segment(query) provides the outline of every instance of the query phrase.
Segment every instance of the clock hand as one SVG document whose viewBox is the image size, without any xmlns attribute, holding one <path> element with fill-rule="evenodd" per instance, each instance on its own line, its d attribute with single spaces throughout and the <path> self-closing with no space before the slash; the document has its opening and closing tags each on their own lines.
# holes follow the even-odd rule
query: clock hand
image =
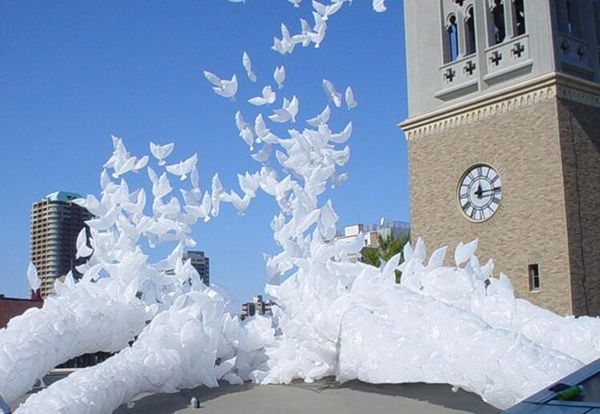
<svg viewBox="0 0 600 414">
<path fill-rule="evenodd" d="M 474 194 L 478 197 L 477 198 L 481 199 L 483 190 L 482 191 L 482 187 L 481 184 L 478 184 L 478 187 Z"/>
<path fill-rule="evenodd" d="M 490 192 L 494 193 L 501 190 L 501 187 L 496 187 L 496 188 L 485 190 L 481 190 L 483 191 L 479 192 L 478 196 L 480 196 L 484 193 L 488 193 Z"/>
</svg>

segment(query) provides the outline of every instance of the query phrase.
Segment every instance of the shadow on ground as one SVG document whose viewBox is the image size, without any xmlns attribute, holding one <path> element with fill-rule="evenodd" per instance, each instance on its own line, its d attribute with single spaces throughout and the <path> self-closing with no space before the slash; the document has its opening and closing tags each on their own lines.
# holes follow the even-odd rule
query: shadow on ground
<svg viewBox="0 0 600 414">
<path fill-rule="evenodd" d="M 452 391 L 452 387 L 447 384 L 429 384 L 419 383 L 397 384 L 371 384 L 355 380 L 339 385 L 339 387 L 346 387 L 354 390 L 393 396 L 400 396 L 414 400 L 425 401 L 431 404 L 445 407 L 456 410 L 467 410 L 477 413 L 486 414 L 498 413 L 501 411 L 486 403 L 478 396 L 460 389 L 456 392 Z"/>
<path fill-rule="evenodd" d="M 232 413 L 236 412 L 255 413 L 313 413 L 317 412 L 340 413 L 365 413 L 365 409 L 370 409 L 374 412 L 409 412 L 432 413 L 471 413 L 494 414 L 500 411 L 484 402 L 478 396 L 461 390 L 453 392 L 450 386 L 445 384 L 370 384 L 352 380 L 341 385 L 331 377 L 312 383 L 296 381 L 289 385 L 269 385 L 263 386 L 249 383 L 239 386 L 224 384 L 217 388 L 198 387 L 193 389 L 183 390 L 173 394 L 147 394 L 138 396 L 132 409 L 122 405 L 114 414 L 127 414 L 150 413 L 156 414 L 189 413 Z M 191 397 L 196 397 L 200 402 L 200 409 L 190 409 Z"/>
<path fill-rule="evenodd" d="M 171 414 L 177 411 L 190 408 L 190 401 L 194 396 L 200 401 L 200 408 L 204 408 L 204 402 L 235 393 L 241 393 L 252 389 L 258 386 L 252 383 L 246 383 L 242 385 L 236 385 L 222 384 L 216 388 L 210 388 L 202 386 L 192 389 L 184 389 L 172 394 L 143 394 L 135 398 L 133 408 L 128 408 L 125 404 L 113 413 L 116 414 L 133 414 L 142 413 L 165 414 Z"/>
</svg>

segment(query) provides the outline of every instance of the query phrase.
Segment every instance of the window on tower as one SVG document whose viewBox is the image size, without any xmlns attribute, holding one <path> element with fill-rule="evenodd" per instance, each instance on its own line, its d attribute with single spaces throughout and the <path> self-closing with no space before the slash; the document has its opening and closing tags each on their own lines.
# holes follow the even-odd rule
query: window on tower
<svg viewBox="0 0 600 414">
<path fill-rule="evenodd" d="M 580 35 L 579 9 L 578 0 L 561 0 L 556 2 L 558 20 L 560 30 L 568 34 L 575 36 Z"/>
<path fill-rule="evenodd" d="M 476 53 L 476 43 L 475 24 L 475 20 L 473 7 L 471 7 L 466 11 L 465 26 L 466 53 L 468 55 Z"/>
<path fill-rule="evenodd" d="M 593 3 L 593 5 L 594 22 L 596 39 L 597 45 L 597 61 L 600 66 L 600 0 L 599 0 Z"/>
<path fill-rule="evenodd" d="M 576 0 L 567 0 L 567 5 L 566 9 L 567 15 L 567 33 L 574 35 L 579 34 L 579 8 Z"/>
<path fill-rule="evenodd" d="M 516 36 L 521 35 L 526 33 L 525 15 L 524 6 L 524 0 L 512 0 L 513 13 L 514 35 Z"/>
<path fill-rule="evenodd" d="M 596 33 L 597 42 L 600 48 L 600 1 L 597 1 L 594 5 L 594 17 Z"/>
<path fill-rule="evenodd" d="M 456 16 L 453 14 L 449 15 L 445 29 L 445 62 L 451 62 L 457 59 L 459 54 L 459 50 L 458 29 Z"/>
<path fill-rule="evenodd" d="M 531 264 L 528 266 L 529 282 L 529 287 L 531 292 L 536 292 L 540 290 L 539 264 Z"/>
<path fill-rule="evenodd" d="M 491 22 L 490 45 L 492 46 L 503 42 L 506 36 L 505 15 L 504 4 L 504 0 L 492 0 L 490 9 L 491 13 Z"/>
<path fill-rule="evenodd" d="M 566 12 L 567 22 L 566 20 L 567 26 L 566 26 L 568 34 L 572 34 L 574 30 L 574 17 L 573 13 L 574 13 L 572 1 L 568 0 L 566 2 Z"/>
</svg>

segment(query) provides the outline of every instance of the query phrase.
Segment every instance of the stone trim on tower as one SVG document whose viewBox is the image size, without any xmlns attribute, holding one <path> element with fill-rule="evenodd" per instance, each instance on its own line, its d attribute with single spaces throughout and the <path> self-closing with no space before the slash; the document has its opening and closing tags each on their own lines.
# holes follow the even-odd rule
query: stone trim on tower
<svg viewBox="0 0 600 414">
<path fill-rule="evenodd" d="M 552 73 L 533 80 L 493 93 L 438 111 L 408 119 L 399 125 L 403 130 L 408 141 L 443 132 L 446 130 L 468 124 L 557 97 L 595 107 L 600 107 L 600 85 L 567 75 L 556 73 Z"/>
</svg>

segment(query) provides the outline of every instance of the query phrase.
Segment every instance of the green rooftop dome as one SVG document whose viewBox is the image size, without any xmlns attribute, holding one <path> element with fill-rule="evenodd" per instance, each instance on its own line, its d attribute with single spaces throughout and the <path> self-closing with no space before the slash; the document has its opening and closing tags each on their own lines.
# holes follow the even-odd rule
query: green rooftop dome
<svg viewBox="0 0 600 414">
<path fill-rule="evenodd" d="M 66 202 L 71 201 L 78 198 L 82 198 L 81 194 L 71 192 L 61 191 L 56 191 L 45 196 L 44 198 L 50 201 L 61 201 Z"/>
</svg>

